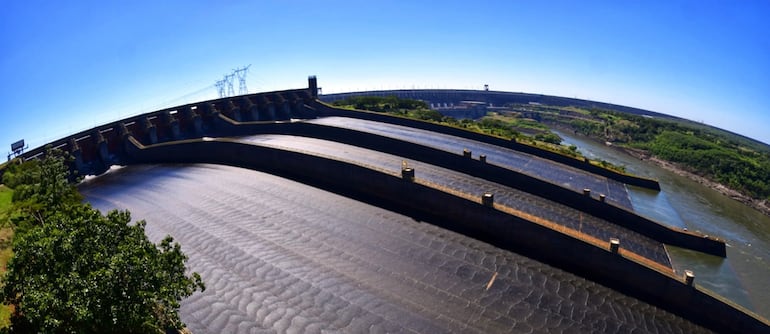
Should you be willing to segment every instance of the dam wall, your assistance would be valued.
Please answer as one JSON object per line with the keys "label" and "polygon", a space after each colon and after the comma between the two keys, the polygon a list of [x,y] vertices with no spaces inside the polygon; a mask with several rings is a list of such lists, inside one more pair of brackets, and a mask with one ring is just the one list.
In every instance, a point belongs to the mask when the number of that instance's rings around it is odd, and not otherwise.
{"label": "dam wall", "polygon": [[251,134],[277,134],[302,136],[332,141],[352,145],[424,162],[437,166],[457,171],[527,192],[579,210],[608,221],[651,238],[660,242],[676,246],[695,250],[722,257],[726,257],[726,246],[722,241],[691,232],[668,227],[600,199],[599,194],[587,195],[565,188],[542,179],[479,160],[461,156],[462,147],[457,148],[457,154],[396,139],[365,132],[304,122],[282,123],[237,123],[221,118],[219,128],[226,128],[228,133]]}
{"label": "dam wall", "polygon": [[[604,201],[600,201],[596,196],[587,196],[541,179],[473,159],[465,159],[458,155],[464,149],[458,146],[456,154],[374,134],[347,129],[290,120],[303,117],[310,118],[320,113],[344,112],[310,100],[305,90],[268,93],[209,101],[137,116],[118,122],[95,128],[54,143],[54,147],[69,151],[75,158],[70,167],[81,175],[100,174],[113,165],[129,164],[133,162],[126,152],[130,144],[125,138],[131,136],[144,145],[211,136],[231,137],[258,134],[262,133],[296,135],[328,140],[357,146],[388,153],[458,171],[514,188],[566,205],[632,230],[664,243],[724,257],[727,251],[723,242],[692,233],[669,228]],[[461,131],[475,139],[499,140],[502,145],[510,142],[497,138]],[[353,113],[403,121],[409,124],[416,121],[363,112]],[[417,123],[439,129],[454,131],[460,130],[423,122]],[[26,153],[32,158],[43,153],[40,149]],[[195,154],[208,154],[212,152],[198,152]]]}
{"label": "dam wall", "polygon": [[100,175],[112,165],[124,164],[125,157],[125,136],[129,134],[145,145],[169,141],[197,138],[212,134],[228,135],[225,131],[217,128],[216,120],[222,115],[230,119],[246,122],[278,122],[299,119],[316,118],[315,109],[308,105],[315,104],[314,96],[306,89],[294,89],[223,98],[177,106],[134,116],[79,132],[25,152],[20,157],[24,160],[34,159],[44,155],[48,146],[68,152],[75,158],[70,167],[80,175]]}
{"label": "dam wall", "polygon": [[586,160],[578,159],[517,142],[474,132],[463,129],[441,125],[429,122],[394,116],[381,113],[357,110],[352,110],[337,108],[320,103],[316,106],[322,116],[340,116],[392,124],[409,127],[455,136],[511,149],[561,163],[565,165],[583,170],[628,184],[655,190],[661,190],[658,181],[616,172],[592,164]]}
{"label": "dam wall", "polygon": [[[484,204],[480,192],[476,201],[453,195],[427,185],[394,175],[337,160],[290,151],[226,140],[189,140],[153,145],[146,147],[129,136],[128,154],[134,163],[213,163],[242,167],[265,172],[284,177],[356,199],[438,225],[569,271],[679,315],[718,332],[752,333],[767,332],[769,324],[744,310],[720,300],[677,277],[655,270],[624,257],[622,252],[613,252],[608,248],[598,247],[533,222],[495,209],[494,205]],[[419,180],[419,169],[416,174]]]}

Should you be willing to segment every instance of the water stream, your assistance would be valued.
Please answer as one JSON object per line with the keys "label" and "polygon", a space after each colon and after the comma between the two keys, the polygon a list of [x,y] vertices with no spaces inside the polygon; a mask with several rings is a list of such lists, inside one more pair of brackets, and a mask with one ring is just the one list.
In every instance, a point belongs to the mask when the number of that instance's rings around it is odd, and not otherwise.
{"label": "water stream", "polygon": [[770,218],[751,208],[701,184],[662,168],[648,161],[639,160],[618,149],[606,146],[593,140],[563,131],[555,131],[569,145],[576,145],[583,154],[592,159],[602,159],[617,165],[623,165],[631,173],[659,180],[662,190],[659,192],[628,186],[629,193],[636,212],[670,226],[686,228],[724,239],[728,245],[726,259],[674,247],[667,247],[675,269],[680,272],[686,269],[694,270],[697,283],[758,313],[766,318],[770,317],[770,235]]}

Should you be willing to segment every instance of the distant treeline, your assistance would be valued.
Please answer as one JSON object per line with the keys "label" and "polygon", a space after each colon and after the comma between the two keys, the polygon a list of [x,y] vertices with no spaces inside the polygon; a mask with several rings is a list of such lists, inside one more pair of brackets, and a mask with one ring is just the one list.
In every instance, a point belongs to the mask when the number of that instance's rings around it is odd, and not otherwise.
{"label": "distant treeline", "polygon": [[508,139],[520,138],[521,134],[512,127],[509,123],[496,119],[488,118],[484,118],[478,121],[467,119],[458,120],[452,117],[442,115],[437,111],[431,109],[424,101],[400,98],[393,96],[384,97],[366,96],[358,96],[332,102],[338,107],[381,112],[423,120],[436,122],[442,124],[466,129],[477,132],[484,133]]}
{"label": "distant treeline", "polygon": [[[355,96],[349,98],[333,102],[333,105],[343,107],[350,106],[360,110],[365,110],[381,112],[393,112],[413,110],[428,109],[429,111],[429,107],[424,101],[409,99],[403,99],[392,96],[383,97],[367,96]],[[440,118],[442,115],[436,112]]]}

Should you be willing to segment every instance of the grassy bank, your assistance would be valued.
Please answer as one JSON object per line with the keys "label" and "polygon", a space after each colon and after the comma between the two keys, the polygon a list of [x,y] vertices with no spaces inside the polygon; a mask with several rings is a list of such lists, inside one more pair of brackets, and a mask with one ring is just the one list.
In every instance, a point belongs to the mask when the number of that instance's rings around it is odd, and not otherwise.
{"label": "grassy bank", "polygon": [[[0,276],[4,275],[6,270],[6,266],[13,254],[11,244],[13,236],[13,230],[4,220],[0,225]],[[10,208],[13,191],[0,183],[0,219],[5,220],[5,214],[8,210]],[[7,305],[0,305],[0,329],[7,328],[10,324],[10,316],[12,312],[11,307]]]}

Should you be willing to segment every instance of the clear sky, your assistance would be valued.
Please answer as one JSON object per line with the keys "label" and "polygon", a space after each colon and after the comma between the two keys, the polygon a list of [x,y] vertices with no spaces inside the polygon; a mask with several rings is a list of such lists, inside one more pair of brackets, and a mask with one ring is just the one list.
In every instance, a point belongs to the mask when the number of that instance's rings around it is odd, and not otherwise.
{"label": "clear sky", "polygon": [[770,135],[770,1],[511,1],[145,1],[71,1],[5,0],[0,11],[0,144],[9,152],[11,143],[23,137],[32,147],[105,122],[169,106],[218,97],[213,83],[236,68],[251,64],[247,82],[250,92],[307,87],[307,75],[317,75],[324,93],[380,89],[423,88],[482,89],[485,83],[493,90],[548,94],[614,103],[670,114],[721,127],[769,143]]}

